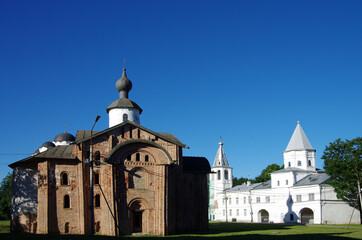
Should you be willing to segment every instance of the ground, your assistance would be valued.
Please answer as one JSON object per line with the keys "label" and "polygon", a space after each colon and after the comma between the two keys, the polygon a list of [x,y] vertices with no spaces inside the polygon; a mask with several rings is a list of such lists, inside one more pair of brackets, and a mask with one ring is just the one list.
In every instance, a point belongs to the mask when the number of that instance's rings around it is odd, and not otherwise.
{"label": "ground", "polygon": [[[238,240],[236,239],[250,240],[265,239],[280,240],[289,239],[287,240],[324,239],[362,239],[362,225],[352,225],[348,227],[347,225],[339,225],[335,226],[327,225],[314,225],[310,226],[273,224],[257,224],[235,223],[220,223],[214,222],[210,224],[210,232],[207,234],[190,234],[174,235],[166,237],[142,236],[126,237],[122,237],[122,239],[131,239],[135,238],[156,240],[168,238],[170,239],[195,240],[201,239],[204,240],[208,239],[219,240]],[[97,235],[93,237],[86,235],[45,235],[23,234],[9,234],[9,221],[0,221],[0,239],[29,239],[52,240],[74,240],[88,240],[92,239],[97,240],[112,240],[119,239],[119,237],[110,237]]]}

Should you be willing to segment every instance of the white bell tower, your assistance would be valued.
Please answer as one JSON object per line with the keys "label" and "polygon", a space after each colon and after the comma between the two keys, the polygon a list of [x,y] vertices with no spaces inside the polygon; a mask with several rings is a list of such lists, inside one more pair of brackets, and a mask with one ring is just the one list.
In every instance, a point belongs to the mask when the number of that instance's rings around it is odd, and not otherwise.
{"label": "white bell tower", "polygon": [[316,171],[315,164],[315,154],[316,150],[312,146],[309,141],[301,126],[298,120],[297,125],[291,138],[286,149],[283,153],[284,161],[284,168],[297,168],[309,171]]}

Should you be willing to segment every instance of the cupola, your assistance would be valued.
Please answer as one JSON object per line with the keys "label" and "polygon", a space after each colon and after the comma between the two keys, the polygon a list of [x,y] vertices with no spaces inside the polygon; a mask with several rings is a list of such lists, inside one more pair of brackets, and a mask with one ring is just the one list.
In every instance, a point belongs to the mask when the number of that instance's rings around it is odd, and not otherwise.
{"label": "cupola", "polygon": [[109,115],[109,127],[112,127],[126,121],[132,121],[140,125],[140,120],[139,116],[142,112],[142,109],[133,101],[128,98],[129,92],[132,88],[132,84],[131,80],[127,77],[126,73],[126,69],[124,67],[123,73],[120,79],[118,79],[116,83],[116,87],[119,92],[119,96],[120,98],[111,103],[107,108],[107,112]]}

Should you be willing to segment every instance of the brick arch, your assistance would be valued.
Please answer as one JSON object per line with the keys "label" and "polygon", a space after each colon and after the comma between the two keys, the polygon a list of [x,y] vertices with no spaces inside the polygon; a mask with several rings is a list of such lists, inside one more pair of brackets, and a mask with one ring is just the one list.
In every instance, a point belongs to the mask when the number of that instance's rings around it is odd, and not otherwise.
{"label": "brick arch", "polygon": [[109,152],[105,159],[109,163],[115,163],[121,160],[125,160],[129,154],[132,154],[138,152],[143,152],[148,154],[155,160],[155,164],[163,165],[172,164],[172,158],[168,151],[165,148],[158,144],[153,142],[141,139],[135,139],[137,140],[132,140],[124,142],[118,145]]}

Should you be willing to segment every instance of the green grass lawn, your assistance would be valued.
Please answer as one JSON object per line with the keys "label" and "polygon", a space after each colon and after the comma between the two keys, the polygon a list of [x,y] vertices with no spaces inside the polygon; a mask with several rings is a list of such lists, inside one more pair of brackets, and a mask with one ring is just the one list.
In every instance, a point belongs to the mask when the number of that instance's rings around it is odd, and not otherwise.
{"label": "green grass lawn", "polygon": [[258,224],[236,223],[218,223],[216,222],[210,223],[210,229],[209,233],[203,234],[193,233],[195,234],[183,234],[164,237],[149,236],[110,237],[97,235],[92,237],[88,235],[46,235],[24,234],[9,234],[9,221],[0,221],[0,239],[29,239],[52,240],[66,240],[70,239],[81,240],[115,240],[120,238],[125,239],[135,239],[133,238],[155,240],[164,239],[197,240],[199,239],[204,240],[208,239],[217,240],[256,240],[263,239],[284,240],[288,240],[331,239],[362,239],[362,225],[354,225],[350,228],[340,225],[333,225],[334,227],[327,225],[315,225],[311,226],[293,225],[271,224]]}

